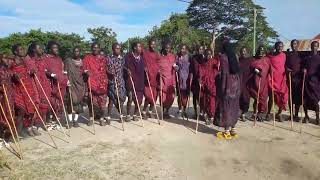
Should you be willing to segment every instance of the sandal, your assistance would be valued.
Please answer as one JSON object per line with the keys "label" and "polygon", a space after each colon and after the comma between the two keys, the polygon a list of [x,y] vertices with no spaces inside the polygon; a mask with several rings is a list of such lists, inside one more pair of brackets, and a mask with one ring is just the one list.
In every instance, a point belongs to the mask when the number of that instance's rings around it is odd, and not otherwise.
{"label": "sandal", "polygon": [[230,131],[226,131],[228,132],[224,132],[223,135],[226,140],[231,140],[232,138]]}

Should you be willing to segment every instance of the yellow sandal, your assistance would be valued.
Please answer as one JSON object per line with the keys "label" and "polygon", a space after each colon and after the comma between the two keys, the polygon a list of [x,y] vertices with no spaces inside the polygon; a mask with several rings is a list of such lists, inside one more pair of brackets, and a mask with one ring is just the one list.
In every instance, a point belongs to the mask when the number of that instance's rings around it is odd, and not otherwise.
{"label": "yellow sandal", "polygon": [[218,132],[216,135],[217,138],[221,140],[222,139],[224,139],[223,132]]}
{"label": "yellow sandal", "polygon": [[232,137],[229,131],[228,132],[224,132],[223,135],[226,140],[231,140],[232,138]]}

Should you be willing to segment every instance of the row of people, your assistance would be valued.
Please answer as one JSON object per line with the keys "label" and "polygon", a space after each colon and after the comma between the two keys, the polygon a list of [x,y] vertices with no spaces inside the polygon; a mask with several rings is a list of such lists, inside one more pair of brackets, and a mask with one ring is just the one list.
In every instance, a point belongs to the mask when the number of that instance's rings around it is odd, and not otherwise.
{"label": "row of people", "polygon": [[[280,41],[275,44],[275,51],[268,55],[261,45],[253,58],[248,56],[244,47],[238,59],[229,42],[224,42],[220,53],[214,55],[213,50],[200,46],[195,55],[190,55],[186,45],[181,45],[177,55],[173,54],[169,42],[163,45],[161,52],[156,52],[156,41],[150,40],[146,50],[141,43],[132,43],[132,50],[123,57],[121,53],[121,45],[117,43],[112,44],[113,53],[109,56],[105,56],[100,53],[100,46],[96,42],[91,45],[91,53],[81,58],[80,48],[74,48],[72,57],[66,58],[63,62],[59,55],[59,44],[51,40],[47,46],[47,55],[39,44],[31,43],[26,54],[22,46],[18,44],[12,47],[13,56],[1,57],[1,103],[5,109],[1,116],[1,124],[6,124],[5,118],[10,116],[10,108],[14,110],[15,121],[17,125],[20,136],[26,137],[40,134],[37,129],[41,126],[41,119],[49,120],[54,118],[58,121],[64,109],[65,104],[71,126],[78,127],[79,114],[83,112],[83,105],[88,104],[90,116],[98,121],[102,127],[110,123],[112,109],[114,105],[125,121],[138,120],[140,107],[144,118],[153,117],[156,102],[159,97],[164,118],[170,118],[169,111],[177,95],[179,109],[178,116],[189,116],[186,112],[191,92],[193,97],[194,116],[205,120],[208,125],[212,123],[225,128],[225,132],[217,135],[228,139],[237,135],[235,127],[238,117],[239,110],[241,108],[243,120],[249,108],[250,98],[255,100],[254,107],[258,120],[263,121],[262,114],[266,113],[266,119],[269,120],[273,101],[279,108],[276,118],[282,121],[281,113],[286,109],[288,98],[288,75],[292,81],[293,104],[295,104],[295,116],[297,118],[302,94],[305,98],[304,105],[306,113],[306,121],[308,120],[307,109],[315,110],[319,123],[318,91],[318,69],[319,56],[317,50],[319,45],[316,41],[312,43],[312,54],[305,60],[301,58],[296,50],[298,41],[292,41],[292,47],[293,51],[286,54],[282,52],[283,45]],[[305,92],[299,90],[305,82]],[[122,108],[127,98],[126,111]],[[134,110],[132,115],[132,103],[134,103]],[[87,124],[92,125],[92,119]],[[144,107],[141,106],[144,98]]]}

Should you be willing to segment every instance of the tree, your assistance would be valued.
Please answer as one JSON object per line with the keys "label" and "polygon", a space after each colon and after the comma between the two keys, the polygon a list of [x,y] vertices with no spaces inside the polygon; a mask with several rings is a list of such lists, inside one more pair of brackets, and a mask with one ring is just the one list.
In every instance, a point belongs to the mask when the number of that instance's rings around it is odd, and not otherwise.
{"label": "tree", "polygon": [[88,28],[87,30],[91,35],[92,36],[91,40],[100,44],[101,48],[108,54],[109,54],[112,52],[112,48],[111,47],[113,43],[117,42],[116,37],[117,36],[115,32],[113,32],[111,28],[101,27],[97,27],[99,28]]}
{"label": "tree", "polygon": [[153,38],[157,40],[159,42],[169,41],[172,43],[172,47],[177,50],[178,46],[182,44],[186,44],[190,47],[195,47],[195,46],[200,44],[204,44],[208,45],[210,42],[210,35],[206,30],[193,28],[194,27],[190,27],[187,14],[172,14],[170,18],[169,19],[162,22],[160,27],[154,26],[152,30],[150,31],[148,36],[146,38],[148,39]]}
{"label": "tree", "polygon": [[19,43],[26,47],[33,41],[35,41],[41,44],[45,47],[48,41],[50,40],[54,40],[58,42],[60,46],[60,52],[59,52],[61,57],[66,57],[73,47],[78,46],[84,50],[88,48],[88,42],[85,41],[84,38],[74,33],[70,34],[57,32],[44,32],[40,30],[42,29],[38,29],[36,30],[30,30],[29,32],[23,33],[14,33],[9,35],[8,37],[0,38],[0,53],[9,54],[11,53],[11,46],[17,43]]}
{"label": "tree", "polygon": [[222,33],[232,41],[236,41],[236,47],[244,46],[251,47],[253,40],[253,10],[257,8],[257,44],[268,44],[277,38],[278,36],[277,32],[272,29],[266,21],[266,18],[263,14],[263,10],[264,8],[260,6],[253,3],[252,0],[207,0],[194,0],[187,9],[187,13],[189,17],[190,25],[196,28],[200,28],[212,32],[214,35],[214,39],[218,38],[218,36]]}

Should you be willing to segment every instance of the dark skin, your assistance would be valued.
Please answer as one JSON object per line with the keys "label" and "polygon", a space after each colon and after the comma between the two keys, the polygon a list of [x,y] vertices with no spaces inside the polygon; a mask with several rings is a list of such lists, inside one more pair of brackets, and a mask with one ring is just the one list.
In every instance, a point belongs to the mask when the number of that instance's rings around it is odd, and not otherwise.
{"label": "dark skin", "polygon": [[276,55],[280,54],[283,50],[283,43],[282,42],[280,43],[275,44],[275,50],[274,55]]}
{"label": "dark skin", "polygon": [[156,50],[155,51],[156,47],[156,42],[155,41],[151,41],[149,44],[149,49],[151,52],[155,52]]}
{"label": "dark skin", "polygon": [[240,53],[240,58],[247,58],[248,57],[248,53],[246,48],[241,48]]}
{"label": "dark skin", "polygon": [[[113,55],[117,57],[118,56],[121,54],[121,47],[120,45],[116,45],[113,49]],[[108,116],[110,117],[112,110],[113,106],[113,102],[110,100],[109,99],[108,108]],[[123,112],[123,105],[124,104],[120,103],[121,112]],[[119,108],[120,107],[116,107],[119,113],[120,113]],[[117,99],[116,100],[117,102]]]}
{"label": "dark skin", "polygon": [[59,48],[58,45],[55,44],[51,46],[49,50],[49,52],[51,55],[58,56],[59,52]]}
{"label": "dark skin", "polygon": [[292,51],[296,52],[298,49],[298,45],[299,45],[297,40],[296,40],[292,42],[291,43],[291,47]]}
{"label": "dark skin", "polygon": [[95,56],[99,55],[101,50],[99,45],[98,44],[94,44],[91,48],[92,54]]}
{"label": "dark skin", "polygon": [[319,44],[318,42],[315,42],[311,44],[311,51],[313,55],[317,55],[318,54]]}
{"label": "dark skin", "polygon": [[79,48],[75,48],[73,51],[73,59],[78,60],[80,60],[81,54],[81,52]]}
{"label": "dark skin", "polygon": [[204,46],[200,46],[198,50],[198,54],[199,54],[203,55],[205,51],[205,50]]}

